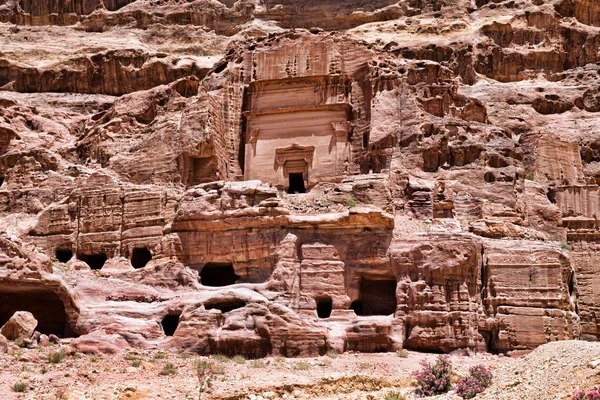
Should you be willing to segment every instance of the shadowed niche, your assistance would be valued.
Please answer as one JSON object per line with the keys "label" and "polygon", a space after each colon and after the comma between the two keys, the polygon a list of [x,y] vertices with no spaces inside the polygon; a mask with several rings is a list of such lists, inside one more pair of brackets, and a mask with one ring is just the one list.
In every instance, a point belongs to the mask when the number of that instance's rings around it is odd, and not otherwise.
{"label": "shadowed niche", "polygon": [[84,254],[82,253],[77,255],[78,259],[88,264],[92,270],[100,270],[104,265],[107,259],[106,253],[92,254]]}
{"label": "shadowed niche", "polygon": [[165,316],[161,322],[161,325],[166,336],[173,336],[178,327],[179,323],[180,315],[178,314],[170,314]]}
{"label": "shadowed niche", "polygon": [[73,253],[71,249],[63,248],[58,248],[55,253],[56,257],[59,262],[64,263],[68,262],[73,256]]}
{"label": "shadowed niche", "polygon": [[152,255],[148,248],[135,248],[132,253],[131,260],[131,264],[135,269],[139,269],[145,267],[150,260],[152,260]]}
{"label": "shadowed niche", "polygon": [[317,299],[317,314],[319,318],[328,318],[331,316],[332,308],[332,299],[329,297],[325,297],[327,298],[323,298]]}
{"label": "shadowed niche", "polygon": [[241,278],[235,272],[232,263],[207,263],[202,269],[200,273],[200,279],[202,286],[221,287],[234,284]]}
{"label": "shadowed niche", "polygon": [[396,280],[371,280],[362,278],[360,285],[360,294],[359,299],[353,301],[350,308],[359,316],[384,315],[390,315],[394,313],[396,309],[397,303],[395,291],[396,291]]}

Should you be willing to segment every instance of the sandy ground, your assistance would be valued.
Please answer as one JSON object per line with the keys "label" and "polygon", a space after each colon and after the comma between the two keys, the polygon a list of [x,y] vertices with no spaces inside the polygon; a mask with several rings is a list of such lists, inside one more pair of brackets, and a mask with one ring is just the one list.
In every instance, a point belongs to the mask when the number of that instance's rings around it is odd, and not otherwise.
{"label": "sandy ground", "polygon": [[[34,349],[21,349],[13,345],[8,354],[0,355],[0,391],[2,399],[26,399],[45,400],[66,399],[75,400],[91,399],[199,399],[199,385],[196,374],[196,362],[210,359],[205,357],[156,351],[134,351],[117,355],[96,356],[85,354],[68,356],[58,363],[48,362],[48,354],[59,351],[59,345]],[[388,392],[397,391],[411,395],[411,373],[419,368],[421,360],[433,360],[437,355],[409,352],[406,357],[402,357],[395,353],[364,354],[348,353],[340,355],[332,354],[316,358],[291,359],[271,357],[259,360],[245,360],[240,357],[233,359],[209,358],[216,364],[217,373],[212,394],[203,398],[210,399],[384,399]],[[468,356],[452,355],[451,359],[458,375],[466,374],[469,366],[482,363],[493,369],[512,361],[510,358],[485,354]],[[19,394],[12,389],[13,385],[21,382],[26,383],[26,390]],[[174,366],[174,375],[163,375],[163,370],[169,362]]]}

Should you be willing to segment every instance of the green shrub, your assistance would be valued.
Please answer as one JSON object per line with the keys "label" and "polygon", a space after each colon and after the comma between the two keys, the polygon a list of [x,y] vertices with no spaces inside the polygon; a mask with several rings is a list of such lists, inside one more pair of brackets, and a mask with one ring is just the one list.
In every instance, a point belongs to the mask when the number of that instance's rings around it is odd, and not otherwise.
{"label": "green shrub", "polygon": [[167,358],[167,354],[163,352],[157,352],[153,357],[154,360],[165,359]]}
{"label": "green shrub", "polygon": [[229,357],[223,354],[216,354],[212,355],[212,357],[215,361],[223,363],[227,363],[227,362],[231,361]]}
{"label": "green shrub", "polygon": [[174,375],[177,373],[177,369],[174,364],[170,363],[167,363],[159,373],[159,375],[164,376],[169,376]]}
{"label": "green shrub", "polygon": [[17,338],[14,340],[14,344],[21,348],[25,348],[27,346],[22,338]]}
{"label": "green shrub", "polygon": [[394,391],[390,391],[392,392],[389,392],[385,395],[384,400],[405,400],[405,396],[403,396],[400,392]]}
{"label": "green shrub", "polygon": [[55,352],[50,352],[47,357],[49,362],[55,364],[57,364],[61,362],[67,355],[64,349],[59,351]]}
{"label": "green shrub", "polygon": [[338,351],[334,349],[331,349],[327,351],[327,356],[331,358],[337,358],[339,356],[339,352]]}
{"label": "green shrub", "polygon": [[199,372],[203,372],[207,370],[208,369],[210,369],[210,373],[215,375],[218,374],[224,374],[225,370],[224,366],[215,364],[213,361],[209,360],[198,360],[195,365],[196,365],[196,370]]}
{"label": "green shrub", "polygon": [[252,360],[251,365],[252,368],[266,368],[267,365],[266,364],[263,360]]}
{"label": "green shrub", "polygon": [[407,350],[405,349],[401,349],[396,352],[396,355],[401,358],[408,358],[409,354]]}
{"label": "green shrub", "polygon": [[352,208],[356,207],[356,202],[353,198],[349,198],[347,201],[347,204],[348,208]]}
{"label": "green shrub", "polygon": [[570,251],[572,250],[572,246],[566,243],[561,243],[560,245],[561,249],[567,250]]}
{"label": "green shrub", "polygon": [[310,364],[306,362],[302,361],[299,361],[294,364],[294,369],[297,370],[306,370],[310,369]]}
{"label": "green shrub", "polygon": [[130,362],[130,366],[137,368],[141,366],[142,361],[139,359],[135,359]]}
{"label": "green shrub", "polygon": [[20,382],[13,384],[11,387],[14,392],[25,392],[27,389],[27,384],[23,382]]}
{"label": "green shrub", "polygon": [[243,355],[235,355],[231,360],[237,364],[243,364],[247,361],[246,360]]}
{"label": "green shrub", "polygon": [[525,179],[528,180],[534,180],[534,175],[532,173],[528,173],[526,174],[525,175]]}

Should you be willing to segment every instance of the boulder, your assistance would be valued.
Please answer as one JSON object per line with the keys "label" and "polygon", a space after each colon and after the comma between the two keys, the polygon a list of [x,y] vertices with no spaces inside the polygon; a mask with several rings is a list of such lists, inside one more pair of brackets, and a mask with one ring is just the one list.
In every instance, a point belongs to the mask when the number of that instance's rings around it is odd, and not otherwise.
{"label": "boulder", "polygon": [[3,354],[7,352],[9,347],[9,343],[7,339],[1,333],[0,335],[0,354]]}
{"label": "boulder", "polygon": [[0,333],[10,340],[14,340],[18,338],[25,339],[29,339],[33,334],[38,323],[34,316],[29,312],[25,311],[19,311],[14,313],[12,317],[4,324],[0,330]]}

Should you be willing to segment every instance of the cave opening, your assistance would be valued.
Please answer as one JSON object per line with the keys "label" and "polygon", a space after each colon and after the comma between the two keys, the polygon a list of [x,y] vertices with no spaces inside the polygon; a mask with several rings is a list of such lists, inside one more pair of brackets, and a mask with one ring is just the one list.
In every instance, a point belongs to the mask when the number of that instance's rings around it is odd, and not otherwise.
{"label": "cave opening", "polygon": [[208,310],[215,309],[219,309],[222,313],[226,313],[246,306],[246,302],[240,299],[233,299],[231,300],[226,300],[210,303],[205,304],[205,309]]}
{"label": "cave opening", "polygon": [[150,260],[152,260],[152,255],[149,249],[145,247],[141,248],[134,248],[132,253],[131,260],[131,264],[135,269],[139,269],[145,267]]}
{"label": "cave opening", "polygon": [[556,198],[556,190],[553,188],[548,188],[547,195],[548,200],[552,203],[555,204],[557,203]]}
{"label": "cave opening", "polygon": [[89,267],[93,270],[100,270],[104,265],[107,259],[106,253],[101,253],[89,254],[81,253],[77,255],[78,259],[88,264]]}
{"label": "cave opening", "polygon": [[173,336],[178,327],[180,318],[180,314],[168,314],[162,319],[161,323],[165,336]]}
{"label": "cave opening", "polygon": [[290,173],[289,176],[289,184],[288,193],[291,194],[301,194],[306,193],[306,191],[303,174],[301,173]]}
{"label": "cave opening", "polygon": [[38,322],[36,330],[47,335],[53,334],[62,337],[67,337],[74,336],[70,326],[68,316],[63,302],[56,292],[46,288],[30,287],[32,288],[17,286],[15,283],[15,287],[0,287],[0,326],[3,326],[12,316],[16,311],[28,311],[35,317]]}
{"label": "cave opening", "polygon": [[4,175],[0,175],[0,186],[2,186],[4,182],[5,178]]}
{"label": "cave opening", "polygon": [[496,182],[495,181],[496,179],[493,173],[491,172],[487,172],[484,174],[484,178],[485,182],[490,183]]}
{"label": "cave opening", "polygon": [[235,284],[240,278],[240,276],[236,274],[232,263],[206,263],[200,273],[200,281],[202,285],[212,287],[221,287]]}
{"label": "cave opening", "polygon": [[317,314],[319,318],[325,319],[330,317],[332,312],[332,301],[331,297],[324,297],[326,298],[321,298],[317,299]]}
{"label": "cave opening", "polygon": [[65,248],[57,248],[55,254],[57,260],[62,263],[67,263],[73,256],[73,252],[71,249]]}
{"label": "cave opening", "polygon": [[373,280],[363,278],[360,282],[360,287],[359,298],[351,303],[350,308],[359,316],[386,315],[394,314],[397,306],[396,291],[397,284],[395,280]]}

